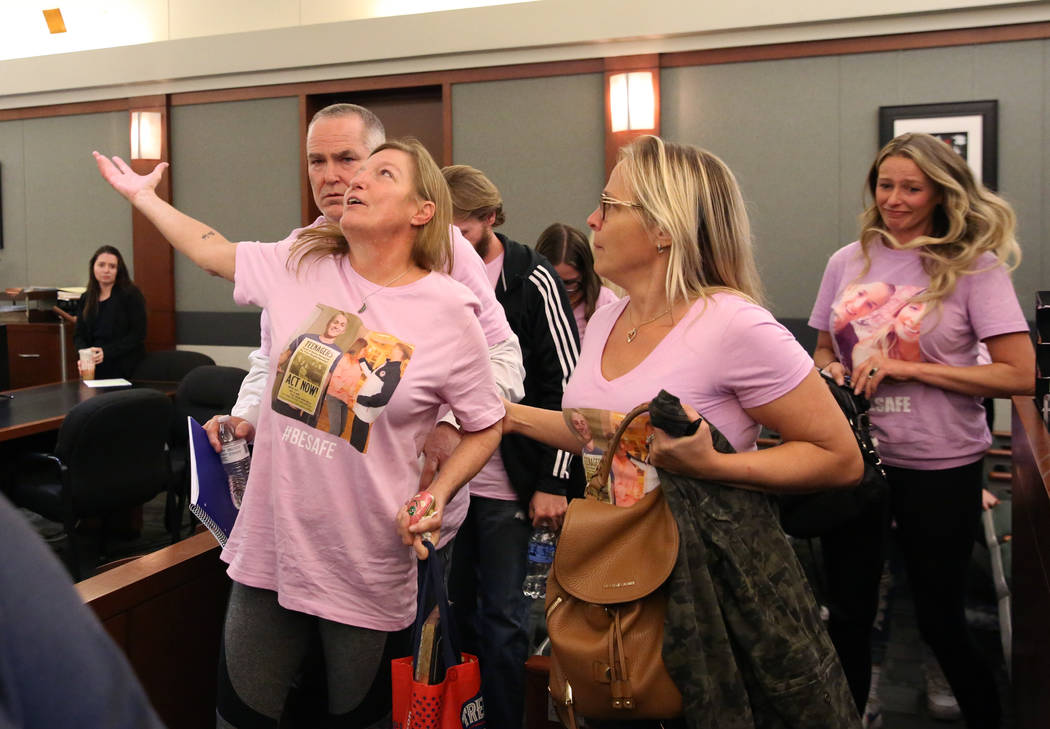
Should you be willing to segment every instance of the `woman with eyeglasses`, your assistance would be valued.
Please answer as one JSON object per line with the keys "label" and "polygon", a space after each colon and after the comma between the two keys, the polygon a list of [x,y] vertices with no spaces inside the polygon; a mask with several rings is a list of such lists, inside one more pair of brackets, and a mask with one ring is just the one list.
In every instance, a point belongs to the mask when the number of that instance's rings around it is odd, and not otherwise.
{"label": "woman with eyeglasses", "polygon": [[[853,434],[807,353],[761,304],[761,287],[753,258],[750,229],[742,196],[733,174],[720,159],[703,150],[645,135],[620,151],[620,157],[588,222],[594,233],[595,271],[625,290],[626,297],[597,311],[592,317],[577,366],[565,390],[563,408],[627,413],[665,389],[680,398],[691,420],[703,417],[693,435],[675,438],[656,428],[647,439],[649,463],[664,471],[751,490],[785,492],[851,486],[860,480],[864,468]],[[817,664],[822,698],[808,709],[811,726],[857,727],[859,723],[842,671],[811,599],[790,609],[810,639],[782,666],[789,682]],[[503,433],[520,433],[562,449],[579,451],[583,442],[561,414],[509,403]],[[684,697],[686,726],[711,726],[713,708],[697,698],[709,677],[689,671],[672,675]],[[755,443],[763,424],[783,436],[783,444],[759,451]],[[736,453],[716,452],[709,423],[727,437]],[[767,650],[772,650],[761,636],[751,636]]]}
{"label": "woman with eyeglasses", "polygon": [[560,223],[553,223],[541,233],[534,249],[549,260],[562,280],[572,306],[581,342],[588,322],[596,309],[618,300],[618,296],[610,289],[602,285],[600,277],[594,272],[594,261],[590,246],[585,235],[576,228]]}

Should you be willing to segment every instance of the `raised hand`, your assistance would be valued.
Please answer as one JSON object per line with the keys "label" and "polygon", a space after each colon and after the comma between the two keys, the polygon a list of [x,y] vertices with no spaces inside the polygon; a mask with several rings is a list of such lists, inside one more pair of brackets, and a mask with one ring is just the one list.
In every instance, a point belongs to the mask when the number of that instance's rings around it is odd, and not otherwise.
{"label": "raised hand", "polygon": [[164,170],[168,167],[168,163],[161,162],[147,175],[141,175],[135,172],[119,157],[108,158],[96,151],[92,152],[101,175],[113,188],[130,202],[134,203],[137,196],[144,191],[154,192],[162,178]]}

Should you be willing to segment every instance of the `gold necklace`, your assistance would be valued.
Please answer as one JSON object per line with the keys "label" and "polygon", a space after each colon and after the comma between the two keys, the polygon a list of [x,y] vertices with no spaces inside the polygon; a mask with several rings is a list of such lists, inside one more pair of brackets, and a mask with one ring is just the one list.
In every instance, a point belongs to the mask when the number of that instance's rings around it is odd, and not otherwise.
{"label": "gold necklace", "polygon": [[[668,308],[651,318],[635,326],[628,331],[626,335],[626,339],[627,343],[631,343],[635,339],[640,328],[655,321],[671,311],[670,306]],[[633,324],[633,317],[630,312],[628,314],[632,324]]]}
{"label": "gold necklace", "polygon": [[395,277],[385,284],[372,292],[363,297],[361,305],[357,312],[359,314],[364,312],[367,307],[367,300],[373,295],[381,291],[395,283],[409,272],[412,268],[411,266],[405,269],[402,273]]}

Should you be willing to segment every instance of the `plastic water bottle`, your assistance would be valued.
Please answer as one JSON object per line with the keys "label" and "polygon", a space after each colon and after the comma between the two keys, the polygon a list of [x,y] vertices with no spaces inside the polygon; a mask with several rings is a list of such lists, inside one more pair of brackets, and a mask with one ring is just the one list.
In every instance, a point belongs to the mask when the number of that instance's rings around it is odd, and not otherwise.
{"label": "plastic water bottle", "polygon": [[529,541],[528,548],[527,574],[523,586],[524,596],[533,599],[545,598],[547,581],[554,555],[558,537],[558,533],[545,524],[534,528]]}
{"label": "plastic water bottle", "polygon": [[219,422],[219,438],[222,445],[220,456],[224,469],[228,477],[232,501],[235,507],[240,508],[249,474],[251,457],[246,440],[235,436],[233,427],[229,423],[227,418]]}

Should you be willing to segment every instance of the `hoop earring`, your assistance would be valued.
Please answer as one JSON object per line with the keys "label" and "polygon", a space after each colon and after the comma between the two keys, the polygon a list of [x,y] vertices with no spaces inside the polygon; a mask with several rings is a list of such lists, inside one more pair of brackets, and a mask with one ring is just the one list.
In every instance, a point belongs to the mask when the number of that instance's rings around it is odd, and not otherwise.
{"label": "hoop earring", "polygon": [[661,254],[668,250],[670,246],[664,246],[657,244],[656,248],[659,255],[660,254]]}

